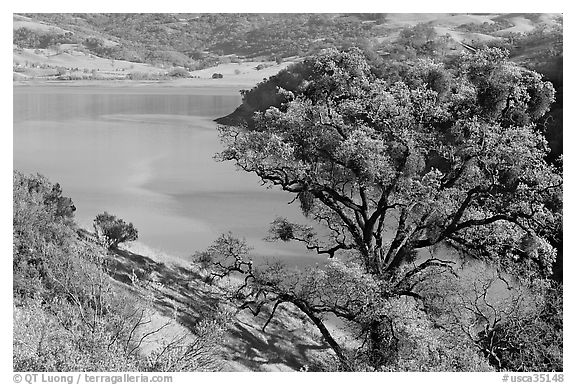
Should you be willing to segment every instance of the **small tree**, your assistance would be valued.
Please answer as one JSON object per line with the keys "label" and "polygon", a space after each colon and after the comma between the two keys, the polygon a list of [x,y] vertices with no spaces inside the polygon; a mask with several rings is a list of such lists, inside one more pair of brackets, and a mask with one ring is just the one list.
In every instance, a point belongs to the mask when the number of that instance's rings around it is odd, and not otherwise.
{"label": "small tree", "polygon": [[94,221],[93,227],[98,238],[102,240],[107,248],[112,250],[116,249],[120,243],[137,240],[138,236],[138,231],[131,222],[127,224],[124,220],[106,212],[102,214],[98,214]]}

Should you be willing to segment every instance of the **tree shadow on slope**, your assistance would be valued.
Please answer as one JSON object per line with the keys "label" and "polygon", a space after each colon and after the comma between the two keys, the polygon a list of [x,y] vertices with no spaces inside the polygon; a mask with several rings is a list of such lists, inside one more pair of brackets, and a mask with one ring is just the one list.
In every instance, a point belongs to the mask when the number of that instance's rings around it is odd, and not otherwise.
{"label": "tree shadow on slope", "polygon": [[239,313],[236,321],[229,331],[230,338],[224,342],[230,360],[253,371],[272,370],[301,370],[305,365],[310,371],[321,370],[319,357],[324,356],[330,351],[328,345],[312,329],[311,325],[292,309],[286,308],[278,308],[275,317],[262,332],[262,326],[267,322],[268,314],[264,314],[254,317],[248,312]]}
{"label": "tree shadow on slope", "polygon": [[125,284],[133,286],[137,285],[153,294],[153,302],[155,307],[162,315],[169,316],[176,310],[176,320],[184,326],[191,329],[202,316],[214,311],[219,301],[218,295],[205,287],[199,274],[191,269],[176,265],[157,262],[150,258],[127,250],[116,250],[109,253],[108,271],[113,278]]}
{"label": "tree shadow on slope", "polygon": [[[238,312],[231,323],[226,338],[222,343],[225,359],[229,364],[230,370],[249,370],[253,371],[282,370],[299,370],[307,364],[310,370],[315,370],[316,365],[311,364],[316,355],[328,351],[328,346],[321,341],[302,317],[292,309],[282,307],[278,309],[274,320],[268,325],[265,332],[261,330],[269,314],[264,313],[255,318],[247,311]],[[224,296],[222,290],[216,286],[208,284],[199,272],[183,266],[158,262],[149,257],[126,250],[109,251],[108,268],[109,274],[116,280],[137,289],[141,295],[152,294],[154,308],[162,315],[168,317],[175,316],[178,323],[192,332],[198,321],[215,313]]]}

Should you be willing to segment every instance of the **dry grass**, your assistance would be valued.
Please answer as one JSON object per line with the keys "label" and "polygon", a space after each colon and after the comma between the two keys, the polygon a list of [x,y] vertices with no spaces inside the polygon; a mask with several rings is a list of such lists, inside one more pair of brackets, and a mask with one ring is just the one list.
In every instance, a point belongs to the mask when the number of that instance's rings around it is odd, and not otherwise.
{"label": "dry grass", "polygon": [[[118,60],[104,59],[88,53],[78,51],[71,47],[67,49],[58,51],[50,49],[14,49],[13,63],[21,68],[13,74],[14,85],[21,85],[20,81],[53,81],[60,67],[66,71],[66,76],[76,80],[72,83],[63,83],[68,84],[80,85],[85,80],[87,85],[136,85],[140,84],[151,85],[167,85],[171,87],[200,87],[218,90],[225,89],[232,89],[235,95],[239,90],[252,88],[256,83],[275,74],[292,63],[288,61],[280,64],[273,62],[249,62],[221,64],[217,66],[190,72],[190,78],[168,78],[169,68],[157,67],[147,64]],[[224,78],[216,79],[211,79],[214,73],[222,74]],[[266,68],[259,70],[255,69],[260,65]],[[131,77],[139,80],[126,80]],[[125,80],[119,84],[117,80]]]}
{"label": "dry grass", "polygon": [[[261,330],[267,319],[267,314],[263,313],[256,318],[247,311],[237,312],[232,305],[223,303],[224,291],[220,286],[206,283],[207,272],[194,264],[138,244],[119,251],[112,256],[110,267],[111,274],[118,284],[141,298],[153,298],[155,313],[151,327],[157,326],[176,316],[177,324],[163,330],[142,349],[148,352],[158,347],[163,341],[167,341],[187,332],[192,332],[198,321],[209,314],[225,309],[234,313],[227,332],[221,344],[223,362],[222,369],[226,371],[289,371],[298,370],[312,362],[321,362],[331,352],[311,323],[296,309],[287,304],[278,309],[276,318],[267,326],[265,333]],[[135,285],[133,279],[134,275],[138,277],[139,283]]]}

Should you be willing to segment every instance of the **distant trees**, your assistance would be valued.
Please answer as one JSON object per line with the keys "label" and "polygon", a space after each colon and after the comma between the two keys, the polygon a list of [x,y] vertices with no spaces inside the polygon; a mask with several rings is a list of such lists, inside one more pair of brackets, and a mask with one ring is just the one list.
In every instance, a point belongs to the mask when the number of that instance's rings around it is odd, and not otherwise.
{"label": "distant trees", "polygon": [[121,14],[98,15],[86,14],[76,14],[72,17],[66,16],[61,17],[48,14],[35,14],[29,16],[58,25],[81,26],[83,36],[91,29],[96,32],[93,37],[106,37],[119,43],[118,47],[106,47],[87,44],[87,48],[96,55],[128,60],[135,58],[151,63],[158,63],[184,65],[191,57],[198,62],[199,69],[214,65],[218,56],[237,54],[247,57],[285,57],[315,53],[323,48],[340,46],[355,38],[371,38],[381,35],[383,29],[375,27],[382,24],[385,15],[371,14],[330,15],[298,14],[287,15],[233,14],[207,14],[196,17],[152,14],[129,15]]}
{"label": "distant trees", "polygon": [[487,34],[491,34],[495,32],[509,28],[515,25],[508,20],[500,18],[490,23],[486,22],[480,23],[468,23],[460,25],[456,29],[467,32]]}
{"label": "distant trees", "polygon": [[61,44],[77,43],[78,39],[70,32],[60,33],[53,30],[45,32],[39,32],[23,27],[22,27],[15,30],[13,36],[13,43],[22,48],[41,48],[43,49],[53,47],[57,47]]}
{"label": "distant trees", "polygon": [[[326,48],[347,48],[352,44],[358,46],[359,41],[368,41],[384,51],[405,50],[407,54],[433,55],[449,53],[445,36],[431,36],[435,26],[425,23],[401,29],[382,27],[389,16],[385,14],[294,14],[288,15],[266,14],[206,14],[192,17],[188,15],[130,14],[79,14],[59,16],[48,14],[31,14],[30,17],[58,25],[65,25],[69,28],[78,28],[78,35],[83,36],[92,28],[94,35],[104,37],[119,43],[117,47],[109,47],[96,54],[119,59],[144,61],[149,63],[186,65],[190,58],[198,61],[198,68],[205,68],[217,63],[217,56],[237,54],[247,58],[266,57],[278,57],[303,56],[315,54]],[[485,32],[492,35],[499,30],[511,25],[509,14],[498,17],[491,16],[490,24],[466,24],[455,28],[460,30]],[[390,38],[398,32],[402,35],[398,41],[380,43],[383,37]],[[538,19],[538,15],[534,15],[533,21],[548,30],[550,24]],[[457,44],[452,40],[449,45],[454,49]],[[500,35],[493,42],[502,40]],[[79,38],[75,43],[81,43]]]}
{"label": "distant trees", "polygon": [[215,73],[212,75],[212,79],[219,79],[223,78],[223,74],[219,73]]}
{"label": "distant trees", "polygon": [[22,27],[14,31],[13,38],[13,43],[17,45],[22,48],[38,48],[40,44],[40,36],[33,31],[27,28]]}
{"label": "distant trees", "polygon": [[105,43],[104,39],[97,37],[87,37],[83,42],[84,46],[91,52],[98,56],[105,58],[115,59],[119,59],[123,58],[124,53],[122,48],[118,46],[112,46]]}
{"label": "distant trees", "polygon": [[98,214],[95,219],[93,225],[96,234],[108,249],[116,249],[120,243],[131,241],[135,241],[138,237],[138,232],[131,222],[127,224],[124,220],[106,212],[102,214]]}
{"label": "distant trees", "polygon": [[190,77],[190,73],[185,69],[180,67],[177,67],[173,69],[168,73],[168,76],[173,77],[183,78],[187,78]]}
{"label": "distant trees", "polygon": [[[376,77],[361,52],[354,48],[346,53],[333,50],[305,61],[292,76],[299,80],[294,88],[277,90],[276,105],[253,115],[253,128],[221,127],[221,138],[225,148],[219,157],[259,176],[263,182],[293,194],[305,216],[321,224],[328,235],[321,236],[315,228],[276,218],[271,228],[271,239],[301,242],[307,249],[331,258],[337,255],[348,262],[333,261],[325,268],[303,273],[289,272],[280,266],[252,266],[244,244],[230,237],[221,238],[210,250],[217,259],[215,275],[241,274],[246,279],[235,290],[243,305],[257,314],[268,304],[273,309],[286,302],[300,309],[313,322],[338,358],[342,369],[353,370],[359,362],[371,369],[393,368],[409,342],[427,334],[440,350],[450,350],[451,339],[428,325],[429,314],[421,306],[427,284],[433,285],[433,277],[451,272],[455,262],[433,252],[439,248],[449,246],[494,267],[529,281],[549,275],[557,253],[550,241],[561,222],[562,172],[544,161],[548,151],[544,136],[533,124],[545,114],[554,98],[554,89],[537,74],[509,63],[505,52],[494,49],[463,55],[452,70],[430,60],[422,60],[400,73],[397,80]],[[329,313],[347,321],[362,347],[350,353],[332,336],[323,319]],[[410,318],[416,325],[397,321],[408,314]],[[472,359],[461,367],[475,366]]]}
{"label": "distant trees", "polygon": [[376,23],[381,24],[385,22],[388,15],[385,13],[355,13],[350,15],[353,16],[357,17],[362,20],[371,21],[378,22]]}
{"label": "distant trees", "polygon": [[89,37],[85,39],[83,43],[86,48],[90,50],[95,52],[103,48],[104,47],[104,43],[103,39],[95,37]]}

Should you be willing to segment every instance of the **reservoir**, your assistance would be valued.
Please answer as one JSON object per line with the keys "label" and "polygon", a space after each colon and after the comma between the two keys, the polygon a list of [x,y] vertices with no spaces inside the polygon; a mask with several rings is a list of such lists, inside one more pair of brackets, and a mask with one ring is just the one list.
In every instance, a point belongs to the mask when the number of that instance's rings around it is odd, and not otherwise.
{"label": "reservoir", "polygon": [[39,173],[61,184],[65,195],[72,198],[77,209],[76,220],[83,227],[91,229],[94,216],[106,211],[133,223],[139,231],[139,241],[152,248],[185,258],[208,247],[221,233],[229,231],[247,240],[259,258],[282,259],[300,265],[325,260],[305,251],[299,244],[271,243],[264,241],[269,224],[278,215],[300,222],[304,220],[296,204],[288,205],[290,194],[263,187],[256,176],[236,169],[233,163],[219,163],[212,158],[221,148],[215,118],[229,114],[241,103],[240,93],[233,89],[153,86],[92,86],[34,85],[14,87],[13,168],[26,174]]}

